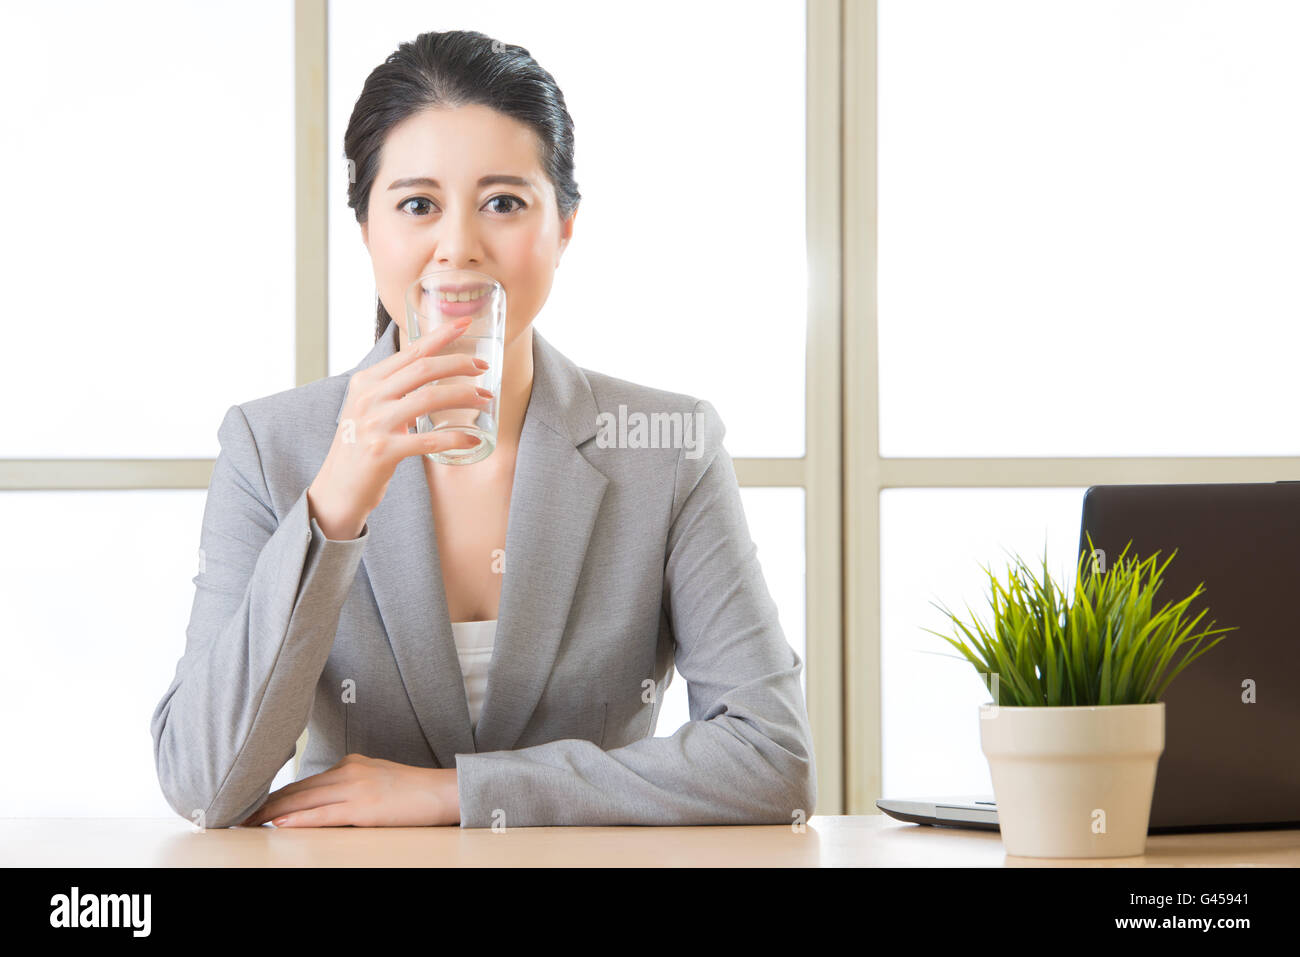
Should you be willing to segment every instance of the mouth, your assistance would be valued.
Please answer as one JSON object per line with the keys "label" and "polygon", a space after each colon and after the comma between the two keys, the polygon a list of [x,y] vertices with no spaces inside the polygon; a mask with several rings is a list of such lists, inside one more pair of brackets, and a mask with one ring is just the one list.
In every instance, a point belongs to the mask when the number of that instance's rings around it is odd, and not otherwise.
{"label": "mouth", "polygon": [[494,288],[486,284],[479,283],[477,284],[460,284],[437,287],[436,297],[439,301],[450,302],[467,302],[477,300]]}

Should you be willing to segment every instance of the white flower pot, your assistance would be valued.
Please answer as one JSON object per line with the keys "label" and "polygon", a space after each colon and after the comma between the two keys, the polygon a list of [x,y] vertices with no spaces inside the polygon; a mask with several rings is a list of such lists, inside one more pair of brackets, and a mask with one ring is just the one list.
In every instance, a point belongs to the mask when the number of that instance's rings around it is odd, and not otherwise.
{"label": "white flower pot", "polygon": [[1144,853],[1158,760],[1164,749],[1164,702],[1134,705],[1045,707],[980,706],[981,745],[990,767],[1002,839],[1008,855],[1053,858],[1133,857]]}

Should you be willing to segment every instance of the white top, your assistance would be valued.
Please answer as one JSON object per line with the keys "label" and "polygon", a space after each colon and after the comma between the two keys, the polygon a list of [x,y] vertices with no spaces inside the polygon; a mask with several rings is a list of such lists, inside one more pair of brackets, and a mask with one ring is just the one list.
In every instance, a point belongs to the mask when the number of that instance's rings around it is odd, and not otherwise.
{"label": "white top", "polygon": [[480,713],[487,680],[487,674],[495,639],[497,620],[451,622],[466,692],[472,726],[475,730]]}

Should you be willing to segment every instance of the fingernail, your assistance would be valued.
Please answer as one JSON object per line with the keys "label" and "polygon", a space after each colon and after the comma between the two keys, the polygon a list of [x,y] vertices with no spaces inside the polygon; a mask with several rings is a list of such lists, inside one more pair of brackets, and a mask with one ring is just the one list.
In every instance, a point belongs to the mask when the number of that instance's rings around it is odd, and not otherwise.
{"label": "fingernail", "polygon": [[489,368],[489,363],[482,359],[477,357],[473,360],[477,367],[485,370]]}
{"label": "fingernail", "polygon": [[486,399],[492,399],[494,394],[491,391],[481,387],[476,387],[477,393],[482,397]]}

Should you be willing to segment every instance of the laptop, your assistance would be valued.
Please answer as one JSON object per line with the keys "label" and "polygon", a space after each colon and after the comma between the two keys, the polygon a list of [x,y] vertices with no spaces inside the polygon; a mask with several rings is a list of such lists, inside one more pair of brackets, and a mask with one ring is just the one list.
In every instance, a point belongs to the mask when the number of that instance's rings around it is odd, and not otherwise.
{"label": "laptop", "polygon": [[[1088,488],[1083,501],[1079,553],[1091,542],[1104,553],[1103,569],[1108,569],[1131,539],[1128,556],[1145,559],[1159,550],[1158,568],[1177,547],[1177,553],[1164,572],[1154,608],[1186,598],[1203,581],[1205,590],[1188,606],[1184,624],[1209,607],[1196,628],[1239,626],[1175,677],[1166,690],[1165,748],[1158,762],[1148,833],[1300,826],[1300,621],[1295,598],[1300,594],[1300,480],[1269,483],[1099,485]],[[897,819],[922,824],[998,830],[996,802],[991,794],[915,799],[880,799],[876,807]],[[1247,682],[1253,683],[1254,703],[1245,702]]]}

